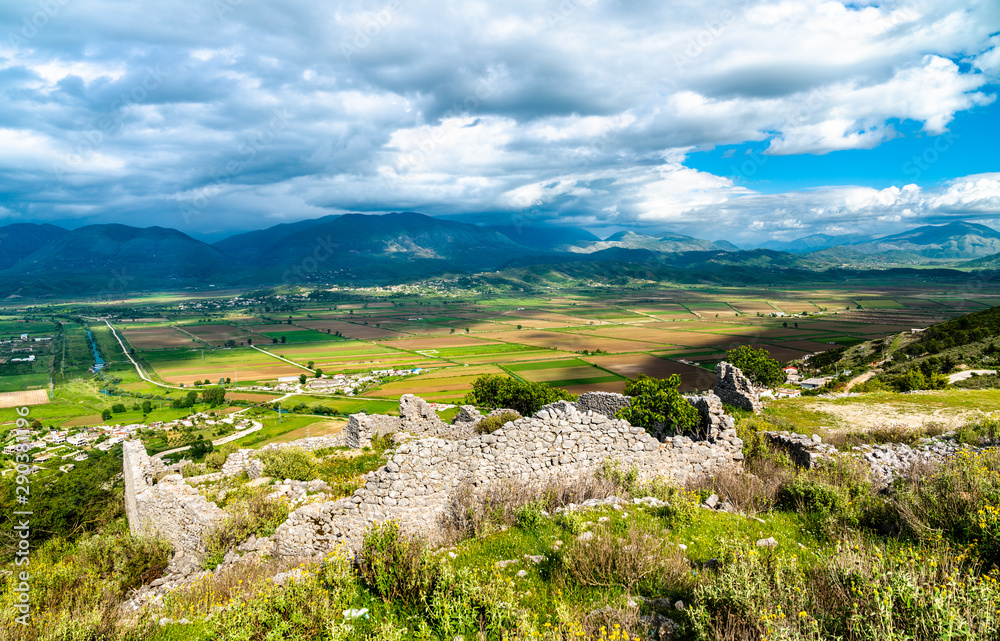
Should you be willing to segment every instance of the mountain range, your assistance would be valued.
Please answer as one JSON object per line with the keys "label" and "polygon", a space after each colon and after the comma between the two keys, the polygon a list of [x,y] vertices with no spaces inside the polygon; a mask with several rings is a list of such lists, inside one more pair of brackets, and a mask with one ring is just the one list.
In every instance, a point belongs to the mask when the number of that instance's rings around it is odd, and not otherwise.
{"label": "mountain range", "polygon": [[388,283],[441,275],[530,269],[531,274],[562,269],[584,274],[601,274],[601,264],[634,271],[638,265],[658,273],[684,271],[713,281],[737,270],[760,271],[752,277],[773,280],[776,275],[840,268],[938,263],[984,269],[1000,268],[1000,233],[982,225],[962,222],[922,227],[879,238],[816,235],[745,251],[725,241],[709,241],[676,234],[653,236],[624,231],[602,239],[580,228],[528,226],[480,226],[407,212],[378,215],[352,214],[327,216],[235,235],[210,245],[174,229],[158,227],[139,228],[116,224],[89,225],[69,231],[53,225],[21,223],[0,227],[0,295],[112,291],[233,285],[328,283]]}

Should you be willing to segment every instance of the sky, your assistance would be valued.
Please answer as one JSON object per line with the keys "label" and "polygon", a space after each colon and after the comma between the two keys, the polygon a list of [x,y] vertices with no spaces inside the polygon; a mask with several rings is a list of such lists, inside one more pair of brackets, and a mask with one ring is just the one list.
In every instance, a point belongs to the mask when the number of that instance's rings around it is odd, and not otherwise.
{"label": "sky", "polygon": [[639,0],[373,1],[147,0],[0,0],[0,223],[49,222],[71,228],[96,223],[173,227],[203,239],[336,213],[413,211],[475,223],[580,226],[603,237],[625,229],[647,234],[668,231],[745,245],[822,233],[880,236],[922,225],[964,220],[1000,228],[1000,104],[1000,3],[995,0],[902,0],[890,2]]}

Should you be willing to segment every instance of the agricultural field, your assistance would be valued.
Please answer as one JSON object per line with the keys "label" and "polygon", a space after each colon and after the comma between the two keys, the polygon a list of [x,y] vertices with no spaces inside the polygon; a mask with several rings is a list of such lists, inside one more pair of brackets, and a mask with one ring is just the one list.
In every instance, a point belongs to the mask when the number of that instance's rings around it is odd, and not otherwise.
{"label": "agricultural field", "polygon": [[[35,346],[36,362],[0,364],[0,392],[43,390],[54,384],[47,404],[33,406],[42,418],[55,424],[97,424],[109,400],[96,392],[110,381],[126,392],[173,400],[197,381],[226,379],[243,384],[273,384],[281,377],[298,377],[310,361],[327,375],[394,369],[420,372],[363,389],[364,400],[392,412],[399,395],[411,392],[442,403],[461,402],[476,377],[485,373],[506,374],[567,389],[575,393],[592,390],[621,391],[627,379],[643,374],[659,377],[679,374],[684,391],[710,388],[714,382],[713,368],[727,350],[747,343],[764,349],[782,362],[872,338],[903,333],[1000,302],[987,292],[968,299],[937,289],[910,288],[798,290],[685,286],[632,293],[561,291],[542,296],[407,297],[390,301],[370,297],[336,304],[286,303],[271,309],[225,310],[205,294],[186,298],[202,308],[199,312],[177,304],[183,294],[136,298],[137,308],[113,321],[142,367],[159,385],[142,381],[103,322],[40,313],[0,315],[0,343],[23,334],[53,336],[49,346]],[[357,397],[314,396],[306,403],[343,411],[359,407]],[[233,389],[231,399],[243,402],[268,401],[279,396]],[[87,371],[95,362],[87,330],[106,366],[99,375]],[[851,418],[826,417],[824,425]],[[267,351],[248,348],[249,339]],[[81,315],[91,318],[100,313],[92,310]]]}

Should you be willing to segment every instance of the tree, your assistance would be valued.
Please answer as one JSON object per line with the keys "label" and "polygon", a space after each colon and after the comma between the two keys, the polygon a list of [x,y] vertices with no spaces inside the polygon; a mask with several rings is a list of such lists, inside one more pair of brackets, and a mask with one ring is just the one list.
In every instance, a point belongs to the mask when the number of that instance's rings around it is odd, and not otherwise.
{"label": "tree", "polygon": [[228,339],[230,340],[225,341],[225,346],[230,348],[235,347],[236,343],[237,342],[233,339]]}
{"label": "tree", "polygon": [[125,413],[126,409],[125,405],[121,403],[117,403],[111,406],[111,411],[115,413]]}
{"label": "tree", "polygon": [[144,400],[141,406],[141,409],[144,415],[148,415],[152,410],[152,403],[148,400]]}
{"label": "tree", "polygon": [[521,330],[522,329],[522,325],[519,324],[516,326],[517,330]]}
{"label": "tree", "polygon": [[253,340],[252,338],[248,338],[246,342],[247,342],[247,345],[251,345],[253,344]]}
{"label": "tree", "polygon": [[285,336],[281,336],[280,338],[280,342],[281,344],[285,344],[286,342],[286,338]]}
{"label": "tree", "polygon": [[727,352],[726,359],[729,363],[738,368],[756,385],[764,387],[774,387],[786,381],[786,375],[778,361],[770,357],[767,351],[763,349],[756,349],[748,345],[743,345]]}
{"label": "tree", "polygon": [[314,367],[314,361],[311,360],[307,362],[307,368],[309,369],[313,369]]}
{"label": "tree", "polygon": [[43,425],[40,420],[36,418],[32,421],[31,425],[31,429],[36,430],[40,429],[44,426]]}
{"label": "tree", "polygon": [[649,428],[664,428],[676,432],[690,432],[700,427],[701,419],[700,413],[679,393],[678,388],[681,383],[681,376],[674,374],[662,380],[640,374],[637,379],[628,381],[624,393],[632,398],[629,406],[619,411],[616,416],[629,421],[633,425]]}
{"label": "tree", "polygon": [[535,413],[544,405],[561,400],[575,400],[576,396],[562,389],[550,387],[544,383],[519,381],[509,377],[493,374],[478,377],[473,384],[473,390],[466,398],[467,403],[495,408],[513,409],[525,416]]}
{"label": "tree", "polygon": [[320,378],[322,375],[323,371],[321,368],[317,368],[315,371],[315,378]]}
{"label": "tree", "polygon": [[307,380],[307,376],[303,373],[304,374],[300,374],[299,380],[300,384],[305,384]]}
{"label": "tree", "polygon": [[218,386],[213,386],[206,389],[202,392],[202,401],[213,407],[223,404],[225,401],[225,388]]}
{"label": "tree", "polygon": [[101,415],[102,421],[106,422],[110,420],[112,417],[112,411],[106,408],[102,411]]}
{"label": "tree", "polygon": [[193,459],[198,459],[203,457],[214,450],[214,446],[211,441],[206,439],[201,435],[199,435],[196,441],[190,446],[190,453]]}

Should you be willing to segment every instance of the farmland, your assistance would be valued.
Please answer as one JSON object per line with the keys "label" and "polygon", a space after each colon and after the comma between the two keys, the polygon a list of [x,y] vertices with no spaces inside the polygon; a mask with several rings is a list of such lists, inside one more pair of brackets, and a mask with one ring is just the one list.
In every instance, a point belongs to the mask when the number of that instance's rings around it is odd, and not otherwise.
{"label": "farmland", "polygon": [[[559,291],[544,295],[490,296],[457,290],[448,294],[388,296],[363,290],[353,292],[356,302],[313,304],[305,297],[283,297],[232,310],[232,299],[174,295],[147,298],[111,320],[135,359],[160,386],[141,380],[104,322],[72,320],[62,310],[19,312],[9,310],[0,315],[0,336],[18,340],[21,334],[53,336],[49,345],[29,344],[39,358],[32,364],[5,365],[0,391],[42,389],[55,382],[48,405],[37,406],[44,421],[93,424],[108,400],[88,397],[81,386],[63,388],[75,379],[98,378],[87,387],[93,393],[111,381],[127,394],[145,394],[169,400],[185,394],[179,387],[226,380],[232,402],[261,403],[276,400],[282,393],[250,389],[277,385],[278,378],[295,382],[301,374],[358,375],[374,371],[407,372],[361,388],[357,394],[390,409],[401,394],[414,393],[439,402],[460,402],[480,374],[502,374],[581,392],[590,390],[621,391],[627,380],[641,374],[659,377],[679,374],[684,392],[712,387],[715,365],[727,350],[747,343],[763,349],[784,363],[810,354],[921,327],[1000,302],[993,292],[977,292],[973,299],[935,288],[831,289],[820,291],[686,286],[634,292]],[[343,413],[359,406],[360,398],[298,395],[291,400]],[[106,364],[102,374],[87,373],[93,361],[87,330]],[[90,305],[75,305],[76,314],[108,316]]]}

